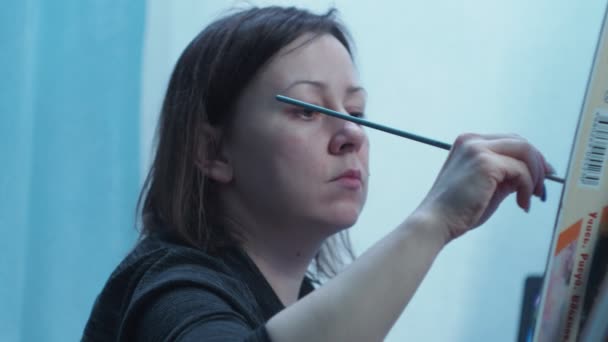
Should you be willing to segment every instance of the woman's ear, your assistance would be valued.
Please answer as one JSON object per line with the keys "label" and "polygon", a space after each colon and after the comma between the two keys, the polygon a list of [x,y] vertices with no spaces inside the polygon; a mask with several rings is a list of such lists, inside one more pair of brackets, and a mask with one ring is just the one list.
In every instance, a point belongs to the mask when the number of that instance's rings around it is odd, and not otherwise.
{"label": "woman's ear", "polygon": [[222,155],[221,136],[221,130],[205,123],[202,128],[200,143],[198,147],[196,163],[206,177],[220,183],[229,183],[233,177],[233,170],[227,158]]}

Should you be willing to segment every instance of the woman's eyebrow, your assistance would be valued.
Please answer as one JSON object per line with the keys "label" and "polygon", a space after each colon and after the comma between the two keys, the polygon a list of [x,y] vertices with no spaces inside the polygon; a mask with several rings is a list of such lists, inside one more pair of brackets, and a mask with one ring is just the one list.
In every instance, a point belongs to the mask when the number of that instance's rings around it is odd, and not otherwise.
{"label": "woman's eyebrow", "polygon": [[[323,82],[319,81],[307,80],[296,80],[283,90],[281,93],[285,93],[292,88],[299,85],[308,85],[312,86],[321,90],[325,90],[327,88],[327,84]],[[366,90],[360,86],[349,86],[346,90],[346,94],[350,95],[358,92],[362,92],[365,94],[367,94]]]}
{"label": "woman's eyebrow", "polygon": [[363,87],[359,86],[349,86],[346,91],[347,95],[351,95],[357,93],[362,93],[366,96],[367,95],[367,91]]}
{"label": "woman's eyebrow", "polygon": [[292,88],[299,85],[310,85],[314,87],[323,90],[328,86],[324,83],[319,81],[307,80],[297,80],[293,82],[288,86],[288,87],[283,90],[283,92],[286,92]]}

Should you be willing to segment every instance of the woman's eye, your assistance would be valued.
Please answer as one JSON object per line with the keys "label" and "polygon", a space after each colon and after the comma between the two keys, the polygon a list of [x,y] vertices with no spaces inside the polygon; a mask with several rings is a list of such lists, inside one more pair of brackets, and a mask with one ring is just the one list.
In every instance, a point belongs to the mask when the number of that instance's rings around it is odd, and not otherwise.
{"label": "woman's eye", "polygon": [[349,114],[352,116],[359,118],[364,118],[365,116],[363,112],[350,112]]}
{"label": "woman's eye", "polygon": [[304,119],[309,120],[313,119],[318,113],[312,110],[306,109],[301,109],[297,111],[297,113],[300,117]]}

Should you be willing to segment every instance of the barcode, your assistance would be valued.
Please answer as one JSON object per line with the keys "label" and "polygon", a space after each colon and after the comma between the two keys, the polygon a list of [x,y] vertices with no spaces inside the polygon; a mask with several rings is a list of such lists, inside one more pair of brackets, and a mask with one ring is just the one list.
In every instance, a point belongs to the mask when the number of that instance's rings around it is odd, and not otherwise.
{"label": "barcode", "polygon": [[591,130],[591,132],[583,162],[582,171],[580,181],[583,185],[596,187],[600,184],[607,148],[608,150],[608,114],[596,111],[594,121]]}

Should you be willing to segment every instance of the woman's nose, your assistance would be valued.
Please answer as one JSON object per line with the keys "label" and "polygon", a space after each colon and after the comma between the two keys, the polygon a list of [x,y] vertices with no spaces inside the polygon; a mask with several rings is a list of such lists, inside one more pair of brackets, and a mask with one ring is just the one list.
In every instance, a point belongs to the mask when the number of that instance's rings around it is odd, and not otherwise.
{"label": "woman's nose", "polygon": [[352,122],[336,118],[331,118],[337,123],[329,146],[329,152],[333,154],[341,154],[359,151],[368,138],[362,126]]}

